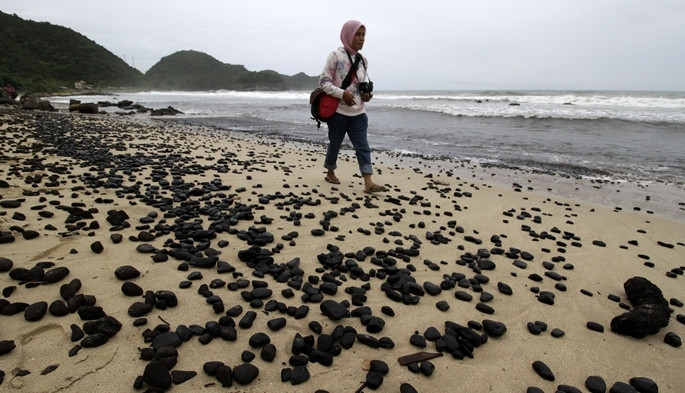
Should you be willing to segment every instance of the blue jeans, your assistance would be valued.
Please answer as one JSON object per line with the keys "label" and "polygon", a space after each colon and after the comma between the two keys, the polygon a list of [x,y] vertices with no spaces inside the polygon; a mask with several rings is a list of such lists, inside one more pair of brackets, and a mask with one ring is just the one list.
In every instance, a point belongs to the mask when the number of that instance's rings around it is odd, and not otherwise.
{"label": "blue jeans", "polygon": [[329,140],[324,167],[329,170],[333,170],[337,169],[337,160],[340,149],[345,136],[347,134],[355,150],[355,154],[359,165],[360,171],[362,175],[373,174],[373,170],[371,162],[371,150],[369,146],[367,138],[368,118],[365,113],[352,117],[343,115],[336,113],[332,119],[328,121],[328,132]]}

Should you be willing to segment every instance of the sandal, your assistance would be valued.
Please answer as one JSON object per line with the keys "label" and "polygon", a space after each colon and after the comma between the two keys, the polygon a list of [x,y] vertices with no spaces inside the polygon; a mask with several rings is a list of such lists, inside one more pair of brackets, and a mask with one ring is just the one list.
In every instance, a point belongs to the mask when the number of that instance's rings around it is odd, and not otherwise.
{"label": "sandal", "polygon": [[339,179],[335,178],[331,178],[327,176],[323,179],[327,182],[333,184],[340,184],[340,183]]}
{"label": "sandal", "polygon": [[372,185],[372,186],[367,189],[364,190],[365,193],[369,193],[370,194],[380,192],[384,192],[388,190],[383,186],[375,184]]}

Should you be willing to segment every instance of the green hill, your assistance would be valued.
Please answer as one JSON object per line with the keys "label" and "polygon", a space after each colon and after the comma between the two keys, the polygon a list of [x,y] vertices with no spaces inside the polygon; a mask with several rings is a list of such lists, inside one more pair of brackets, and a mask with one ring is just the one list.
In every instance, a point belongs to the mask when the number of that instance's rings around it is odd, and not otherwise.
{"label": "green hill", "polygon": [[145,73],[145,86],[149,88],[173,90],[233,90],[252,91],[256,90],[267,91],[298,90],[314,88],[318,82],[318,77],[311,77],[302,73],[292,76],[283,75],[271,70],[259,71],[250,71],[241,65],[225,64],[205,53],[189,50],[177,52],[163,58]]}
{"label": "green hill", "polygon": [[148,70],[145,76],[145,86],[152,88],[178,90],[285,90],[289,87],[286,81],[289,77],[281,75],[274,71],[248,71],[243,65],[234,65],[222,63],[218,60],[202,52],[189,50],[180,51],[165,57]]}
{"label": "green hill", "polygon": [[93,41],[70,29],[45,22],[36,22],[23,19],[15,15],[11,15],[0,12],[0,47],[3,51],[0,55],[0,84],[10,83],[18,87],[35,91],[55,91],[62,86],[73,87],[74,81],[85,81],[97,88],[106,88],[112,86],[136,86],[142,81],[143,73],[129,66],[121,59]]}
{"label": "green hill", "polygon": [[241,65],[226,64],[204,53],[190,50],[177,52],[163,58],[144,75],[108,50],[82,35],[70,29],[45,22],[36,22],[0,12],[0,86],[10,83],[23,91],[54,92],[63,86],[72,89],[76,81],[84,81],[95,89],[104,90],[114,87],[158,89],[163,90],[304,90],[316,87],[318,79],[301,73],[291,76],[283,75],[271,70],[259,71],[250,71]]}

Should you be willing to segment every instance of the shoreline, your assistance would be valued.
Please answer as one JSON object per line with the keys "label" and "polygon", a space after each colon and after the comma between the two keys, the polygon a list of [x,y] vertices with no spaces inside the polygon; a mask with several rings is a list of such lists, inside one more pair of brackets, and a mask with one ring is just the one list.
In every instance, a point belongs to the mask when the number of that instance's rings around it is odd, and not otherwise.
{"label": "shoreline", "polygon": [[[151,119],[0,110],[3,149],[0,176],[3,183],[0,213],[0,267],[12,265],[0,273],[3,349],[11,340],[15,348],[0,356],[1,389],[30,392],[131,391],[135,386],[173,391],[217,390],[230,383],[230,392],[357,391],[365,380],[380,384],[377,392],[409,391],[436,392],[448,385],[468,392],[525,391],[533,386],[548,392],[563,384],[582,389],[590,376],[600,376],[609,387],[641,376],[655,382],[663,392],[679,392],[682,348],[664,342],[667,334],[685,337],[682,266],[685,255],[683,206],[671,204],[680,198],[652,185],[604,184],[482,167],[475,164],[374,154],[375,179],[390,188],[386,194],[364,195],[354,155],[346,149],[339,159],[341,186],[324,183],[323,152],[320,146]],[[673,310],[668,326],[639,340],[610,331],[611,319],[633,308],[623,289],[625,281],[639,275],[657,285]],[[403,366],[399,357],[423,351],[443,354],[439,357]],[[541,361],[555,376],[553,382],[538,372]],[[64,301],[67,312],[58,317],[51,305]],[[588,196],[584,199],[558,195],[572,192]],[[18,308],[25,308],[10,315],[7,306]],[[73,339],[80,328],[86,337]]]}
{"label": "shoreline", "polygon": [[[374,160],[385,164],[419,168],[433,174],[443,174],[449,171],[451,176],[473,179],[514,190],[532,191],[544,195],[579,200],[614,209],[647,213],[678,221],[685,221],[685,188],[680,184],[657,181],[652,182],[624,179],[605,179],[591,178],[579,175],[569,175],[527,168],[522,168],[505,165],[485,165],[475,162],[446,157],[435,157],[416,154],[404,154],[376,148],[372,146]],[[254,141],[264,138],[278,140],[286,147],[325,150],[325,144],[294,138],[279,134],[266,134],[257,132],[230,130],[215,126],[199,125],[185,119],[155,119],[142,120],[172,125],[182,124],[195,129],[203,129],[214,136],[231,135],[243,139]],[[340,152],[353,156],[354,152],[350,144],[345,141]],[[541,182],[545,187],[535,186]]]}

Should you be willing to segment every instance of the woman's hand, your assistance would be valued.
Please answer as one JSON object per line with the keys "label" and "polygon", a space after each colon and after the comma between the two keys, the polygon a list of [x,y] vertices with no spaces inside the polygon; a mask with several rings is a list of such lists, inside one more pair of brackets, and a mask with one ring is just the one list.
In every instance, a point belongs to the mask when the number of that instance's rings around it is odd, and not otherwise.
{"label": "woman's hand", "polygon": [[346,90],[345,90],[342,98],[345,103],[349,106],[353,106],[355,105],[354,94]]}
{"label": "woman's hand", "polygon": [[373,96],[373,94],[371,93],[362,93],[361,96],[363,101],[365,102],[369,102]]}

